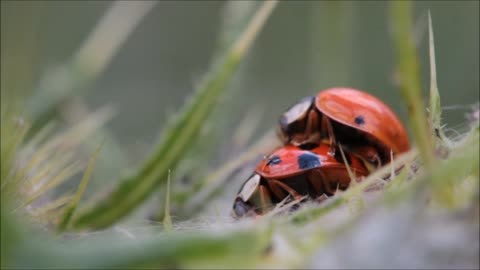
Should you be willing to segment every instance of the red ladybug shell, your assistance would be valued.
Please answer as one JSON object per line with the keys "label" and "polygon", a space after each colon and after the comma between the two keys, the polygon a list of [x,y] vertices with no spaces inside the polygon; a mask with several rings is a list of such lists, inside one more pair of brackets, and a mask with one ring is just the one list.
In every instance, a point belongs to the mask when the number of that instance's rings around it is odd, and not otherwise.
{"label": "red ladybug shell", "polygon": [[365,92],[350,88],[331,88],[322,91],[316,96],[315,105],[319,111],[328,117],[340,123],[362,131],[371,136],[391,150],[395,153],[401,153],[409,150],[410,146],[407,132],[398,118],[387,105],[377,98]]}
{"label": "red ladybug shell", "polygon": [[[328,144],[322,144],[310,150],[304,150],[297,146],[291,145],[284,146],[276,150],[266,158],[260,162],[256,168],[256,172],[265,178],[270,179],[274,178],[277,179],[285,178],[298,175],[315,168],[341,168],[346,169],[345,164],[336,160],[336,159],[328,154],[330,148]],[[349,166],[356,175],[368,175],[367,171],[359,159],[346,153],[345,154],[350,162]]]}

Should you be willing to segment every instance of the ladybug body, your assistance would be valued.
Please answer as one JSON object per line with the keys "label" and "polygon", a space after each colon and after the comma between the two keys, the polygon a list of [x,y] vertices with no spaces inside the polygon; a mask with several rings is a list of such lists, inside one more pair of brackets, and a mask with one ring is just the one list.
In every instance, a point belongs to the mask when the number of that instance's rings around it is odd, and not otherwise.
{"label": "ladybug body", "polygon": [[[305,197],[316,199],[325,196],[332,196],[337,189],[344,190],[349,186],[351,180],[340,153],[334,156],[329,155],[330,146],[324,143],[319,145],[306,145],[302,147],[291,145],[284,146],[276,150],[258,164],[254,173],[242,186],[233,205],[233,215],[238,218],[247,215],[261,215],[268,211],[275,205],[283,201],[288,197],[299,200]],[[349,166],[356,177],[366,176],[368,171],[360,160],[349,153],[345,153]]]}
{"label": "ladybug body", "polygon": [[326,138],[330,141],[331,148],[330,155],[334,154],[336,143],[339,142],[351,152],[363,160],[379,166],[390,161],[390,152],[394,154],[408,151],[410,147],[407,132],[396,115],[387,105],[377,98],[365,92],[350,88],[331,88],[321,91],[317,96],[305,98],[287,110],[280,119],[280,134],[285,143],[300,145],[307,143],[314,143]]}

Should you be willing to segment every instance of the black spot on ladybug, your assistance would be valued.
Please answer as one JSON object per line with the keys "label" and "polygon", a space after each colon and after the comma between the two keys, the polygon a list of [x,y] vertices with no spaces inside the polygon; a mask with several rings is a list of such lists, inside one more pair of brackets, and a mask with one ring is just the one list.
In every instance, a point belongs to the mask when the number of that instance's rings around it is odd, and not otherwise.
{"label": "black spot on ladybug", "polygon": [[304,153],[298,157],[298,164],[300,169],[307,169],[319,167],[321,164],[320,160],[319,160],[318,156],[315,155],[310,153]]}
{"label": "black spot on ladybug", "polygon": [[362,117],[364,116],[356,116],[354,120],[357,125],[363,125],[365,122],[364,118]]}
{"label": "black spot on ladybug", "polygon": [[270,156],[269,160],[266,165],[268,166],[273,165],[280,164],[282,161],[280,157],[276,155],[271,157]]}

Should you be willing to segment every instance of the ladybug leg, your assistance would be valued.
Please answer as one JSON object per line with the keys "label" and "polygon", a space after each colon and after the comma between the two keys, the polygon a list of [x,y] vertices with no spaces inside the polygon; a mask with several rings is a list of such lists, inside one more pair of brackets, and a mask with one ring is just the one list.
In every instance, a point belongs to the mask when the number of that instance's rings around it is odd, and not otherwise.
{"label": "ladybug leg", "polygon": [[326,177],[325,173],[320,170],[313,170],[310,174],[308,178],[308,179],[314,188],[316,193],[315,200],[319,202],[326,200],[329,197],[334,195],[336,191],[339,187],[339,183],[336,183],[335,188],[332,182]]}
{"label": "ladybug leg", "polygon": [[301,200],[302,196],[292,188],[285,184],[280,181],[273,179],[271,179],[267,181],[269,186],[271,190],[274,194],[276,196],[281,200],[287,196],[287,194],[291,195],[295,200]]}
{"label": "ladybug leg", "polygon": [[275,184],[276,180],[268,179],[270,180],[267,180],[268,187],[269,187],[271,192],[272,192],[274,196],[280,200],[283,200],[287,195],[287,193],[277,185]]}
{"label": "ladybug leg", "polygon": [[376,149],[370,146],[357,146],[352,149],[352,153],[359,157],[365,164],[367,168],[371,168],[372,166],[370,165],[373,165],[373,169],[378,168],[382,166],[382,163],[379,155]]}
{"label": "ladybug leg", "polygon": [[[340,182],[336,179],[329,179],[325,179],[325,186],[329,187],[326,190],[328,194],[326,195],[330,196],[333,196],[336,192],[336,191],[340,189]],[[334,181],[332,182],[331,180],[332,180]]]}
{"label": "ladybug leg", "polygon": [[323,115],[322,116],[322,130],[326,130],[329,140],[330,149],[328,153],[331,156],[335,156],[336,148],[336,141],[332,125],[330,120],[327,116]]}
{"label": "ladybug leg", "polygon": [[259,192],[260,208],[262,213],[269,211],[273,204],[272,205],[271,195],[267,187],[263,185],[262,184],[259,188]]}
{"label": "ladybug leg", "polygon": [[320,170],[312,170],[309,174],[307,178],[310,183],[314,189],[316,196],[317,197],[325,193],[324,181],[323,180],[325,177],[324,173]]}
{"label": "ladybug leg", "polygon": [[305,131],[304,134],[304,141],[316,141],[320,139],[316,137],[319,137],[318,132],[316,135],[315,133],[318,129],[318,122],[319,122],[318,118],[318,114],[315,110],[311,109],[308,114]]}

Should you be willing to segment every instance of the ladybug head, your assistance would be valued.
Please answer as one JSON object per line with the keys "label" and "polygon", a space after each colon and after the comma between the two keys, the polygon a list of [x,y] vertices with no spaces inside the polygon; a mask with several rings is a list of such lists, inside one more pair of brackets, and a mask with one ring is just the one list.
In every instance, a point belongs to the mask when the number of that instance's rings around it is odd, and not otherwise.
{"label": "ladybug head", "polygon": [[237,197],[234,203],[232,215],[234,218],[238,218],[246,216],[255,216],[255,207],[251,204],[250,200],[254,194],[258,191],[258,187],[260,183],[261,177],[257,174],[253,174],[243,185],[238,193]]}
{"label": "ladybug head", "polygon": [[287,111],[283,113],[279,121],[279,135],[284,142],[288,143],[291,141],[296,142],[298,137],[302,137],[311,121],[309,118],[310,113],[313,108],[315,97],[311,96],[304,98],[289,108]]}
{"label": "ladybug head", "polygon": [[253,209],[254,207],[247,202],[245,202],[241,199],[237,197],[234,203],[231,215],[234,219],[237,219],[245,217],[252,217],[256,216],[256,214]]}

